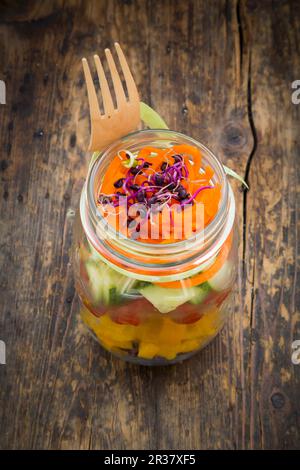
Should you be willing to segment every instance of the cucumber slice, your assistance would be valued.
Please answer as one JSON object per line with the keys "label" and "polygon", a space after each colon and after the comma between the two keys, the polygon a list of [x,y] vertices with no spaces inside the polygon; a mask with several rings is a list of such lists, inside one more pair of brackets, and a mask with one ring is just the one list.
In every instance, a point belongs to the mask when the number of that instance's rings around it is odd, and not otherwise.
{"label": "cucumber slice", "polygon": [[121,276],[120,275],[116,273],[118,276],[119,282],[121,281],[121,284],[119,290],[120,294],[130,294],[132,290],[132,289],[136,289],[136,285],[137,281],[136,280],[131,278],[127,278],[123,276],[120,280]]}
{"label": "cucumber slice", "polygon": [[136,281],[120,274],[102,262],[97,262],[91,257],[86,263],[86,269],[89,279],[89,286],[91,295],[95,303],[101,303],[105,305],[113,305],[118,303],[122,300],[122,296],[130,291],[133,287]]}
{"label": "cucumber slice", "polygon": [[226,261],[220,269],[213,277],[209,279],[208,283],[210,287],[214,290],[218,292],[226,289],[231,286],[230,285],[232,281],[233,277],[233,263],[230,261]]}
{"label": "cucumber slice", "polygon": [[90,251],[90,259],[96,262],[99,262],[99,260],[101,264],[101,261],[102,263],[101,258],[99,254],[96,250],[92,245],[93,244],[89,243]]}
{"label": "cucumber slice", "polygon": [[145,281],[143,281],[137,280],[135,285],[135,289],[138,290],[139,290],[145,287],[152,285],[152,283]]}
{"label": "cucumber slice", "polygon": [[201,285],[194,287],[195,294],[193,298],[189,301],[193,304],[198,304],[202,303],[205,298],[206,298],[208,294],[211,290],[211,288],[207,281]]}
{"label": "cucumber slice", "polygon": [[168,129],[168,126],[158,113],[149,106],[146,104],[142,102],[140,102],[140,108],[141,120],[151,129]]}
{"label": "cucumber slice", "polygon": [[138,289],[141,294],[158,310],[162,313],[166,313],[170,312],[175,309],[179,306],[189,301],[196,296],[196,288],[180,289],[170,288],[172,289],[165,288],[151,284],[151,285]]}
{"label": "cucumber slice", "polygon": [[102,279],[99,268],[93,261],[87,261],[86,264],[86,270],[88,275],[89,281],[89,288],[94,302],[98,303],[101,299],[102,295],[102,290],[101,286],[102,282]]}

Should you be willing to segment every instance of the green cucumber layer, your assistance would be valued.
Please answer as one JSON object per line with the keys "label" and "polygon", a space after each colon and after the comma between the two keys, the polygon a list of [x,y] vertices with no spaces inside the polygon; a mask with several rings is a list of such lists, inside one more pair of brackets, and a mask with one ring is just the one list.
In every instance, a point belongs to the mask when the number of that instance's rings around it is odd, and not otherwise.
{"label": "green cucumber layer", "polygon": [[89,288],[93,300],[96,304],[100,303],[107,306],[117,304],[121,302],[124,295],[130,291],[136,282],[135,280],[122,276],[108,266],[101,262],[91,259],[86,262],[86,269],[89,279]]}
{"label": "green cucumber layer", "polygon": [[193,304],[200,304],[204,301],[211,289],[210,285],[206,282],[204,282],[204,283],[198,286],[196,286],[193,288],[195,293],[194,297],[189,301]]}
{"label": "green cucumber layer", "polygon": [[219,292],[228,288],[231,284],[232,280],[233,268],[233,264],[232,262],[227,260],[220,269],[213,277],[209,279],[208,283],[211,288],[212,289],[218,292]]}
{"label": "green cucumber layer", "polygon": [[211,289],[207,286],[202,289],[201,287],[193,287],[184,289],[166,288],[158,286],[152,284],[139,289],[139,292],[161,313],[168,313],[174,310],[181,305],[189,301],[195,304],[201,303],[207,295],[210,290]]}
{"label": "green cucumber layer", "polygon": [[141,281],[123,275],[102,261],[95,249],[91,248],[91,256],[85,264],[89,280],[90,292],[93,300],[96,304],[113,305],[120,303],[124,298],[132,296],[141,295],[145,298],[161,313],[169,313],[184,303],[189,302],[195,305],[200,304],[204,301],[211,290],[219,292],[229,287],[232,280],[233,265],[231,261],[226,261],[219,271],[208,281],[197,286],[177,289],[167,288],[153,284],[149,282]]}

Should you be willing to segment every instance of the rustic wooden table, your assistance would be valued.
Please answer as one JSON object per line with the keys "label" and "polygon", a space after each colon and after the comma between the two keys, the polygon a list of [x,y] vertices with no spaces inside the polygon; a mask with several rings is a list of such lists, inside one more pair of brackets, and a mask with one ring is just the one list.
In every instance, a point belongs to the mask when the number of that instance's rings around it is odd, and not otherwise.
{"label": "rustic wooden table", "polygon": [[[298,448],[300,441],[300,366],[292,363],[292,341],[300,339],[299,294],[297,275],[299,197],[300,106],[292,103],[292,82],[300,77],[300,10],[298,1],[145,0],[17,2],[0,1],[0,79],[6,83],[6,105],[0,105],[1,179],[1,272],[0,339],[6,343],[6,365],[0,365],[0,448],[93,449],[261,449]],[[167,368],[143,368],[118,361],[103,351],[84,331],[80,323],[69,254],[72,241],[73,212],[76,208],[88,161],[86,153],[89,131],[88,108],[80,58],[110,46],[119,39],[129,60],[143,100],[158,110],[173,129],[186,133],[208,145],[224,162],[248,179],[251,189],[244,193],[233,180],[240,226],[240,264],[235,311],[222,333],[204,351],[185,363]]]}

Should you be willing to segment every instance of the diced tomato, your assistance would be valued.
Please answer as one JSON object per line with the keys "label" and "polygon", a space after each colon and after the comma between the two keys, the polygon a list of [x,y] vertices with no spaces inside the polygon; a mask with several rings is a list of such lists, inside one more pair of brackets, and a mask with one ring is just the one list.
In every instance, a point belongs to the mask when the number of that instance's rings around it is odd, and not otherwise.
{"label": "diced tomato", "polygon": [[227,289],[226,291],[218,292],[212,290],[204,301],[203,304],[206,305],[210,304],[214,304],[218,307],[220,307],[224,300],[227,298],[231,291],[231,289]]}
{"label": "diced tomato", "polygon": [[85,265],[85,264],[81,259],[80,264],[80,277],[83,281],[88,282],[89,282],[89,279],[87,271]]}
{"label": "diced tomato", "polygon": [[149,302],[145,299],[137,299],[125,304],[118,307],[114,307],[112,312],[111,317],[113,321],[119,324],[130,324],[136,326],[138,325],[149,316],[149,313],[153,315],[153,308]]}
{"label": "diced tomato", "polygon": [[129,324],[134,326],[138,326],[140,323],[141,322],[138,314],[136,313],[129,313],[129,312],[126,314],[120,315],[114,318],[114,321],[119,324]]}
{"label": "diced tomato", "polygon": [[184,324],[189,324],[197,322],[203,315],[199,307],[199,305],[194,305],[187,302],[187,303],[184,304],[178,307],[174,312],[170,314],[170,318],[177,323]]}
{"label": "diced tomato", "polygon": [[228,296],[230,294],[231,290],[228,290],[226,291],[221,294],[219,294],[219,295],[215,302],[218,307],[222,306],[221,305],[225,300]]}

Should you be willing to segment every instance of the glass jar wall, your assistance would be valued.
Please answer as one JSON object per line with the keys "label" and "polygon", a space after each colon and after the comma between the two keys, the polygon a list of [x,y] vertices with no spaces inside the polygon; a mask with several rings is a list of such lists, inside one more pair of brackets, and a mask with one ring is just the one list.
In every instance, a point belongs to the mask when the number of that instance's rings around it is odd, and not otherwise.
{"label": "glass jar wall", "polygon": [[[156,365],[168,364],[183,360],[201,349],[215,337],[222,327],[231,310],[233,290],[237,268],[237,238],[234,197],[222,166],[216,157],[203,145],[188,137],[172,131],[141,131],[127,136],[100,154],[92,166],[83,189],[75,226],[74,247],[74,263],[76,287],[82,303],[81,315],[84,322],[105,349],[126,360],[146,365]],[[111,233],[97,206],[97,197],[103,176],[113,158],[120,150],[125,149],[135,154],[142,148],[149,146],[165,149],[177,144],[190,145],[200,150],[204,167],[208,164],[213,170],[212,183],[221,185],[221,195],[218,211],[211,222],[199,233],[193,234],[187,239],[170,243],[148,243]]]}

